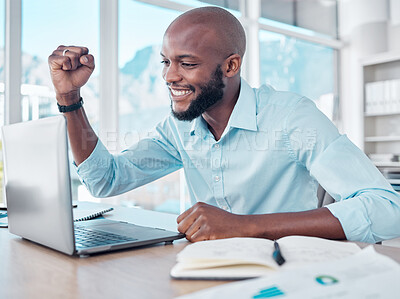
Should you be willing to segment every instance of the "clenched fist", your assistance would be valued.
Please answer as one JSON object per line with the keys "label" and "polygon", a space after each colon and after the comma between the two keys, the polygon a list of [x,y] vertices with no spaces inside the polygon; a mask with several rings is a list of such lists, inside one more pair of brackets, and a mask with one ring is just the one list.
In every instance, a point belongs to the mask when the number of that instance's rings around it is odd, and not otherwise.
{"label": "clenched fist", "polygon": [[178,226],[178,231],[185,234],[187,239],[192,242],[225,238],[250,236],[249,226],[247,221],[248,215],[239,215],[227,212],[221,209],[202,202],[198,202],[193,206],[184,212],[177,218]]}
{"label": "clenched fist", "polygon": [[84,47],[70,46],[65,46],[61,45],[49,56],[48,60],[52,81],[55,88],[57,101],[58,101],[60,105],[70,105],[77,102],[80,97],[80,88],[87,82],[95,67],[94,58],[89,52],[88,48]]}

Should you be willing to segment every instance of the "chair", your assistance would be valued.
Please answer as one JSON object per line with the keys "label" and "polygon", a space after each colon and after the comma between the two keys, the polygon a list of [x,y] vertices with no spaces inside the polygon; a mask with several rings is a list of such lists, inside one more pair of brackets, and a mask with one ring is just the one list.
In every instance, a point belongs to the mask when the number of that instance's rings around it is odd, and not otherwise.
{"label": "chair", "polygon": [[331,203],[335,202],[335,201],[326,191],[320,184],[318,187],[317,193],[318,203],[318,208],[320,208]]}

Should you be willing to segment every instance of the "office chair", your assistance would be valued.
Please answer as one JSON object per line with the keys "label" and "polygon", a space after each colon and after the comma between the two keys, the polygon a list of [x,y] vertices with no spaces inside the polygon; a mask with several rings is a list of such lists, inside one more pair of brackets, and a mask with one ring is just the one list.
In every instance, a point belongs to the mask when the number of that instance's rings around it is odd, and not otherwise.
{"label": "office chair", "polygon": [[326,191],[320,184],[318,187],[317,193],[318,203],[318,208],[322,207],[331,203],[335,202],[335,201]]}

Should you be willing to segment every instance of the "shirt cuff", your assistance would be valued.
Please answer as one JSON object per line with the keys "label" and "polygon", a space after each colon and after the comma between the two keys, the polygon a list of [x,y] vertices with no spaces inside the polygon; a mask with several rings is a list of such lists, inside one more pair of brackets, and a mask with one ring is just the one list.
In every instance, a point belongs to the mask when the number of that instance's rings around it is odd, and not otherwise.
{"label": "shirt cuff", "polygon": [[352,241],[357,241],[370,243],[374,243],[376,242],[371,233],[371,228],[370,230],[371,223],[370,219],[364,216],[368,214],[364,205],[359,198],[350,198],[324,206],[329,209],[332,214],[339,220],[346,236],[347,240]]}

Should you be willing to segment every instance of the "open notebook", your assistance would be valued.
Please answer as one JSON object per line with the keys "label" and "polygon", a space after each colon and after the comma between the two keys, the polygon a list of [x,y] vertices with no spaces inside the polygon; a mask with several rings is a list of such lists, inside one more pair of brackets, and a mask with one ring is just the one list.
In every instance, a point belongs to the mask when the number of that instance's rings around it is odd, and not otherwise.
{"label": "open notebook", "polygon": [[177,255],[177,263],[172,269],[170,274],[173,278],[180,279],[209,279],[232,280],[250,278],[271,274],[282,269],[294,268],[318,262],[337,260],[358,252],[361,250],[356,244],[352,243],[328,240],[314,237],[296,236],[289,236],[278,239],[282,254],[287,262],[280,266],[273,258],[274,246],[274,241],[260,238],[235,238],[205,241],[194,243],[187,246]]}

